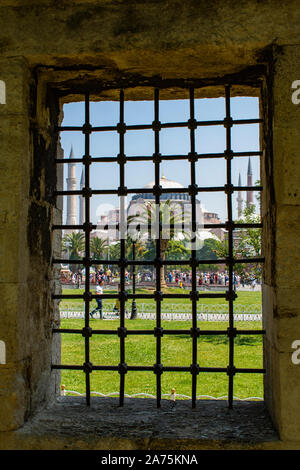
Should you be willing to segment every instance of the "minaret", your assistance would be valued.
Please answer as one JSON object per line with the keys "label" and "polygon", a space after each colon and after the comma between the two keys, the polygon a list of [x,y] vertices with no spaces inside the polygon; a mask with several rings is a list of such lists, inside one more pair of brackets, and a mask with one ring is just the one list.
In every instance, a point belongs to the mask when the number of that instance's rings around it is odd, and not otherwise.
{"label": "minaret", "polygon": [[[253,176],[251,163],[250,156],[248,161],[247,180],[247,186],[253,186],[252,177]],[[253,191],[247,191],[247,207],[250,207],[252,204],[253,206]]]}
{"label": "minaret", "polygon": [[[79,225],[83,225],[84,224],[85,216],[85,201],[84,197],[80,196],[79,197]],[[80,190],[82,190],[84,188],[85,184],[85,174],[84,169],[83,167],[80,182]]]}
{"label": "minaret", "polygon": [[[68,168],[67,187],[67,191],[71,191],[76,190],[76,164],[71,161],[74,157],[73,147],[72,145],[69,157],[70,161],[68,164]],[[66,225],[76,225],[76,195],[67,195],[67,214]]]}
{"label": "minaret", "polygon": [[[243,202],[242,193],[239,189],[237,199],[237,212],[238,218],[241,218],[243,210]],[[241,175],[239,172],[238,185],[240,187],[242,186],[241,181]]]}

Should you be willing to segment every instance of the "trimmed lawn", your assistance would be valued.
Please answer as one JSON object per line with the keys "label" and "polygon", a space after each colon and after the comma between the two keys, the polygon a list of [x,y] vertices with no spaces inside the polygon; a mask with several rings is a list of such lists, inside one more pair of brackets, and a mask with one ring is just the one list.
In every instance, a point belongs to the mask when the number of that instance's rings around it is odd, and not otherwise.
{"label": "trimmed lawn", "polygon": [[[203,335],[198,340],[198,362],[200,366],[213,367],[226,367],[228,363],[228,338],[224,335]],[[262,335],[238,335],[235,339],[234,356],[235,367],[248,368],[263,368]],[[125,340],[125,360],[128,365],[143,365],[152,366],[156,361],[156,339],[151,335],[128,335]],[[162,340],[162,365],[169,365],[189,366],[192,362],[192,340],[189,335],[182,334],[178,335],[163,335]],[[90,339],[90,361],[95,365],[118,365],[120,361],[120,340],[117,335],[95,334]],[[211,373],[203,372],[198,375],[197,384],[197,395],[206,395],[217,397],[226,396],[228,392],[228,378],[226,373]],[[240,373],[234,377],[234,396],[239,398],[256,397],[263,397],[263,374],[259,373],[252,374]],[[79,334],[62,334],[62,364],[82,365],[84,361],[84,338]],[[130,395],[138,393],[149,393],[155,395],[156,389],[156,377],[153,372],[135,372],[129,371],[125,377],[125,393]],[[174,387],[177,394],[191,396],[191,374],[187,372],[163,372],[162,377],[162,394],[169,394]],[[106,394],[119,391],[119,383],[120,377],[118,372],[95,371],[91,372],[91,391],[100,392]],[[81,371],[61,370],[61,382],[69,390],[85,393],[85,374]],[[90,326],[94,329],[105,329],[116,330],[119,326],[119,320],[109,320],[91,319]],[[155,321],[135,319],[126,321],[127,330],[142,329],[154,329]],[[60,328],[82,329],[84,325],[84,319],[62,319]],[[198,326],[203,330],[213,329],[220,330],[226,330],[229,323],[221,322],[198,322]],[[164,321],[162,327],[172,329],[191,329],[191,322],[181,321]],[[239,321],[234,324],[239,329],[261,329],[261,322],[243,322]],[[247,303],[247,298],[254,301],[258,293],[248,292],[239,297]],[[212,299],[214,303],[220,299]]]}

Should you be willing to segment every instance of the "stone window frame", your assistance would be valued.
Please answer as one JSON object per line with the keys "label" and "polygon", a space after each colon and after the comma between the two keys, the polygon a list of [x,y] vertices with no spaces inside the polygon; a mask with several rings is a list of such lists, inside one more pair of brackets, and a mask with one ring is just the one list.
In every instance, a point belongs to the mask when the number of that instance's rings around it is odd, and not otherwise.
{"label": "stone window frame", "polygon": [[[298,135],[297,113],[291,117],[290,108],[284,104],[290,100],[290,83],[295,77],[289,64],[294,63],[296,48],[287,46],[283,51],[274,46],[263,57],[263,65],[247,67],[233,74],[199,81],[206,87],[206,96],[216,97],[209,86],[239,83],[236,92],[245,96],[260,96],[261,114],[265,120],[261,147],[264,151],[261,174],[264,187],[262,202],[263,232],[265,260],[263,299],[264,322],[269,332],[264,344],[266,368],[265,383],[265,403],[239,402],[230,411],[220,402],[205,400],[191,412],[190,403],[178,399],[175,409],[170,410],[167,402],[157,411],[150,400],[128,399],[125,407],[121,410],[114,399],[100,399],[88,409],[83,399],[74,397],[60,397],[60,382],[59,371],[51,371],[51,365],[54,358],[59,362],[60,348],[59,335],[53,335],[51,330],[59,324],[57,301],[50,296],[56,287],[55,273],[51,261],[60,248],[60,241],[51,230],[52,225],[60,222],[61,208],[55,206],[53,197],[57,176],[53,170],[53,162],[61,151],[55,125],[62,121],[62,103],[75,100],[74,93],[86,91],[99,92],[99,83],[122,83],[124,87],[136,84],[137,88],[149,84],[149,77],[109,68],[65,64],[31,67],[26,59],[10,58],[4,62],[3,75],[7,85],[7,96],[14,97],[13,101],[8,100],[3,117],[5,123],[3,157],[9,170],[19,184],[12,188],[9,180],[9,197],[14,197],[15,189],[18,199],[13,219],[18,218],[19,230],[11,230],[6,237],[7,246],[17,240],[20,248],[8,270],[8,279],[14,279],[13,265],[26,281],[17,284],[20,297],[18,303],[14,302],[16,290],[7,283],[4,299],[11,307],[3,318],[3,331],[8,331],[10,336],[3,335],[7,348],[7,365],[1,365],[5,387],[5,406],[2,410],[1,436],[4,448],[33,449],[201,449],[266,449],[290,446],[287,442],[295,439],[298,424],[297,413],[290,406],[291,398],[296,400],[298,388],[285,387],[281,381],[290,375],[289,336],[277,339],[276,334],[281,333],[282,322],[287,322],[288,328],[297,323],[287,317],[296,311],[294,307],[286,309],[289,289],[277,287],[276,281],[286,267],[284,258],[287,254],[277,234],[286,233],[290,241],[294,230],[293,224],[282,227],[282,212],[291,198],[282,182],[281,170],[294,149],[296,155],[297,143],[285,153],[284,140],[286,122],[294,126],[292,135]],[[283,442],[279,441],[270,419],[270,414]],[[186,77],[194,71],[190,67],[183,70]],[[276,347],[283,344],[285,355]],[[275,74],[274,58],[279,66]],[[155,75],[153,81],[158,83],[161,79]],[[283,205],[277,200],[283,197]]]}

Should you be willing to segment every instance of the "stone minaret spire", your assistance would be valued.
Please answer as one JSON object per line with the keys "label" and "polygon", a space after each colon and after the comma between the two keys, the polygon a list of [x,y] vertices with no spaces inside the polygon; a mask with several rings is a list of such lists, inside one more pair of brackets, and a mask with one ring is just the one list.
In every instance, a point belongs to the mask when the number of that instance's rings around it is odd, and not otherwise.
{"label": "stone minaret spire", "polygon": [[[247,181],[247,186],[253,186],[252,177],[253,176],[251,163],[250,156],[248,162]],[[247,207],[250,207],[250,205],[253,205],[253,191],[247,191]]]}
{"label": "stone minaret spire", "polygon": [[[237,208],[238,218],[241,218],[243,210],[243,203],[242,192],[240,191],[238,191],[237,202]],[[242,186],[241,181],[241,175],[239,172],[238,185],[238,186]]]}
{"label": "stone minaret spire", "polygon": [[[73,146],[71,146],[70,154],[69,156],[70,162],[68,163],[68,167],[67,188],[68,191],[72,190],[76,190],[76,164],[72,162],[74,155]],[[66,225],[76,225],[76,195],[67,195],[67,214]]]}
{"label": "stone minaret spire", "polygon": [[[85,201],[84,197],[80,196],[79,197],[79,225],[83,225],[85,218]],[[83,166],[80,182],[80,190],[82,190],[84,188],[85,184],[85,175],[84,168]]]}

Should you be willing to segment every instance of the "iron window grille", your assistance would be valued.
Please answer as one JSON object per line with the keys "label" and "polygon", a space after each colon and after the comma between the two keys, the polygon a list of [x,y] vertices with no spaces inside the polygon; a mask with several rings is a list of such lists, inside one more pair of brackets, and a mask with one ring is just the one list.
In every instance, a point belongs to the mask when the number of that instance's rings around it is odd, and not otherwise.
{"label": "iron window grille", "polygon": [[[195,88],[188,86],[190,115],[187,122],[161,123],[159,119],[160,88],[154,87],[154,121],[148,125],[126,125],[124,118],[124,90],[120,89],[119,110],[119,123],[115,126],[92,127],[90,120],[90,92],[85,92],[85,123],[81,126],[57,126],[57,132],[72,131],[83,132],[85,140],[85,153],[82,158],[73,158],[71,162],[84,164],[85,184],[82,190],[56,190],[54,196],[81,195],[85,202],[85,220],[83,225],[53,225],[53,230],[83,230],[85,237],[85,251],[83,259],[79,260],[52,259],[54,264],[66,263],[83,265],[85,269],[85,289],[83,294],[66,295],[60,294],[53,295],[53,299],[83,299],[85,307],[84,327],[80,329],[71,329],[53,328],[53,334],[78,334],[84,336],[85,346],[85,359],[83,364],[79,365],[52,364],[52,369],[82,370],[85,375],[86,403],[89,407],[91,400],[90,374],[95,371],[117,371],[120,376],[119,405],[124,406],[126,372],[143,371],[153,372],[156,376],[156,404],[160,407],[162,398],[161,375],[165,372],[185,372],[192,375],[192,408],[196,407],[196,393],[198,376],[205,372],[222,373],[228,375],[228,406],[231,410],[233,403],[234,374],[241,373],[251,374],[265,372],[264,368],[235,368],[234,357],[235,339],[237,335],[262,335],[266,332],[262,329],[254,330],[236,328],[234,320],[234,302],[237,296],[234,287],[234,265],[238,263],[264,263],[264,257],[235,258],[233,252],[233,233],[235,229],[262,228],[262,223],[250,224],[233,222],[232,196],[235,191],[262,191],[262,186],[234,186],[232,182],[231,165],[233,158],[253,155],[262,156],[262,151],[234,152],[231,147],[231,130],[234,125],[263,123],[261,118],[234,120],[231,115],[231,83],[224,87],[225,105],[225,116],[223,120],[209,121],[196,121],[195,116]],[[224,228],[228,235],[228,256],[224,259],[213,260],[215,264],[226,264],[229,279],[226,293],[208,292],[200,293],[197,289],[197,268],[211,262],[196,258],[196,249],[191,249],[190,260],[161,260],[160,243],[162,224],[159,225],[155,260],[143,261],[126,259],[125,238],[120,236],[120,258],[113,260],[98,259],[92,261],[90,250],[91,231],[98,227],[91,222],[90,211],[90,200],[94,195],[114,194],[120,196],[147,192],[154,195],[155,202],[159,207],[162,193],[182,192],[190,194],[192,232],[197,229],[196,212],[196,196],[202,192],[225,192],[227,201],[227,222],[219,224],[204,224],[203,229]],[[92,264],[97,265],[117,265],[120,270],[120,292],[116,294],[103,294],[102,299],[120,299],[120,324],[116,330],[96,329],[90,327],[90,302],[97,297],[91,293],[90,270]],[[226,330],[204,330],[199,327],[197,316],[197,301],[202,298],[224,298],[228,303],[229,322]],[[202,335],[223,335],[229,338],[229,354],[227,367],[199,367],[197,345]],[[153,299],[156,303],[156,322],[154,330],[131,330],[125,327],[125,302],[129,299],[146,299]],[[156,342],[156,363],[152,366],[135,366],[126,364],[125,338],[130,335],[154,335]],[[162,335],[190,335],[192,343],[192,355],[190,367],[162,365]],[[161,310],[162,299],[177,299],[180,298],[190,300],[192,307],[192,320],[190,329],[162,329]],[[119,336],[120,352],[120,363],[116,366],[93,365],[90,360],[90,339],[92,335],[115,335]],[[192,275],[191,290],[188,294],[166,294],[161,291],[160,269],[162,265],[175,265],[190,266]],[[198,126],[223,125],[226,130],[226,147],[223,153],[200,154],[195,151],[195,131]],[[206,158],[226,158],[226,182],[225,186],[198,187],[196,183],[196,161]],[[128,266],[136,267],[142,264],[154,267],[156,274],[154,294],[128,293],[125,288],[125,271]],[[161,161],[186,160],[190,165],[190,185],[186,188],[167,189],[160,186],[160,169]],[[160,153],[160,132],[162,128],[188,127],[190,135],[190,152],[186,155],[164,155]],[[131,161],[153,161],[155,173],[155,183],[152,189],[126,188],[125,183],[125,164]],[[144,130],[152,129],[154,136],[154,154],[150,156],[134,156],[124,155],[124,136],[127,130]],[[91,166],[95,162],[117,162],[119,166],[119,187],[109,190],[91,188],[90,183]],[[90,135],[95,132],[104,132],[109,130],[119,133],[119,155],[109,157],[91,157],[90,152]],[[55,164],[68,164],[68,158],[56,158]],[[124,220],[116,226],[120,231],[124,230]]]}

